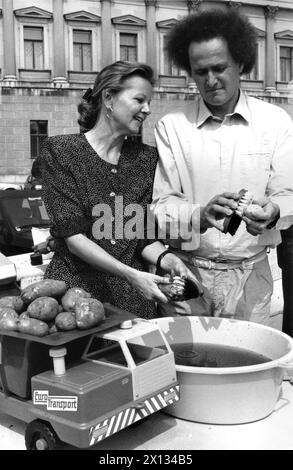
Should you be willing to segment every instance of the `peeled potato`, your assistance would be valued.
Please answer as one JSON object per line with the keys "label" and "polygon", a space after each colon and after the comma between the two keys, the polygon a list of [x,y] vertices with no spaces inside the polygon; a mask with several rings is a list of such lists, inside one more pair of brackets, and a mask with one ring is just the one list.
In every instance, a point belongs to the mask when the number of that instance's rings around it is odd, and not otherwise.
{"label": "peeled potato", "polygon": [[252,217],[256,219],[260,216],[262,216],[264,215],[264,211],[262,207],[257,204],[252,204],[248,206],[244,213],[244,215],[248,217]]}

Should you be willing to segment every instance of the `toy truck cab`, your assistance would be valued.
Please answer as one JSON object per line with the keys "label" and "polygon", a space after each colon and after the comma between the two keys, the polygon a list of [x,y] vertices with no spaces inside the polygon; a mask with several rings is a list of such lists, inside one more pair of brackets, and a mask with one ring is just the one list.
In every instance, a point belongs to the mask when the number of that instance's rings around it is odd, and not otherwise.
{"label": "toy truck cab", "polygon": [[[79,447],[87,447],[96,443],[174,402],[178,397],[174,356],[160,329],[152,323],[138,319],[122,322],[122,328],[113,328],[105,332],[99,332],[92,335],[79,362],[66,369],[60,362],[65,351],[59,353],[56,349],[50,351],[54,361],[54,371],[47,371],[32,378],[33,403],[39,413],[45,412],[53,428],[61,440]],[[32,447],[31,443],[27,442],[28,447]]]}
{"label": "toy truck cab", "polygon": [[[29,423],[26,429],[25,438],[27,450],[55,449],[63,442],[79,448],[87,448],[114,434],[130,425],[171,404],[179,399],[179,391],[177,383],[174,355],[159,327],[154,323],[135,318],[123,322],[120,327],[116,324],[107,329],[89,332],[80,355],[72,360],[71,356],[72,346],[66,343],[66,334],[77,335],[82,332],[60,333],[60,340],[54,342],[51,338],[38,338],[37,341],[47,343],[48,353],[53,359],[53,365],[31,376],[31,393],[29,399],[25,400],[9,393],[9,382],[8,391],[2,399],[0,389],[0,403],[2,410]],[[10,378],[7,364],[2,373],[2,378]],[[11,340],[17,341],[20,334],[13,332]]]}
{"label": "toy truck cab", "polygon": [[96,364],[106,364],[116,368],[124,369],[127,368],[131,374],[132,390],[133,400],[140,400],[147,396],[155,390],[159,390],[166,386],[176,382],[176,375],[174,372],[174,356],[160,329],[154,327],[153,323],[139,319],[133,321],[129,320],[122,323],[119,329],[114,329],[108,332],[93,335],[83,356],[85,360],[90,361]]}

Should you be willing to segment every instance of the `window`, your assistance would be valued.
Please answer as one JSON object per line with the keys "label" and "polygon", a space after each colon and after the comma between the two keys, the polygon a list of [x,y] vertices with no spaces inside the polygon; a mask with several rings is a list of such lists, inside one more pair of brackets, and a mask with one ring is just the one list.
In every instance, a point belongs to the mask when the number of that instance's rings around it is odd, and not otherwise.
{"label": "window", "polygon": [[43,27],[33,27],[24,26],[24,65],[26,69],[44,69],[44,52]]}
{"label": "window", "polygon": [[163,74],[166,75],[175,76],[179,76],[180,74],[180,69],[174,65],[172,61],[169,58],[166,49],[166,41],[167,37],[165,36],[163,36]]}
{"label": "window", "polygon": [[92,71],[92,32],[85,30],[73,30],[73,67],[74,71],[82,71],[87,72]]}
{"label": "window", "polygon": [[48,129],[48,121],[43,120],[37,121],[38,120],[33,120],[31,121],[30,122],[30,134],[31,154],[31,158],[33,159],[39,157],[40,153],[40,148],[41,144],[44,139],[44,138],[48,136],[47,127]]}
{"label": "window", "polygon": [[122,349],[118,341],[114,340],[110,340],[96,336],[93,336],[89,345],[84,355],[84,358],[89,361],[100,361],[106,363],[114,364],[123,366],[127,368],[127,362]]}
{"label": "window", "polygon": [[280,77],[281,81],[288,82],[292,80],[293,78],[293,47],[289,47],[281,46],[280,49]]}
{"label": "window", "polygon": [[137,34],[120,33],[120,60],[129,61],[137,61]]}

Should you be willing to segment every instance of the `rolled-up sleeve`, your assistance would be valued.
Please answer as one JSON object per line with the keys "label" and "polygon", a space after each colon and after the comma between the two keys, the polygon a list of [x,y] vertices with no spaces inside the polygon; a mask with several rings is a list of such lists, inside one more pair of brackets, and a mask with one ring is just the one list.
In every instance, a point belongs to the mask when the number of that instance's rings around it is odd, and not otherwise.
{"label": "rolled-up sleeve", "polygon": [[81,201],[79,194],[80,189],[75,177],[74,166],[62,155],[62,149],[48,138],[44,142],[41,153],[42,171],[43,193],[44,202],[52,224],[51,232],[54,237],[59,238],[65,238],[80,233],[89,233],[90,230],[89,221],[86,215],[86,210]]}
{"label": "rolled-up sleeve", "polygon": [[267,194],[274,203],[278,204],[280,211],[280,217],[276,226],[277,229],[285,229],[293,224],[293,141],[293,126],[291,118],[284,110],[280,109],[280,113],[278,125],[278,130],[275,147],[273,153],[269,182],[267,188]]}
{"label": "rolled-up sleeve", "polygon": [[[168,239],[180,240],[181,245],[187,243],[186,249],[194,249],[198,247],[200,242],[199,227],[200,222],[199,215],[199,206],[191,203],[193,199],[192,186],[189,187],[190,177],[183,154],[180,168],[181,176],[178,170],[178,162],[183,149],[178,149],[177,155],[177,159],[174,158],[174,146],[171,145],[168,132],[163,121],[159,121],[156,126],[155,131],[156,142],[159,154],[159,159],[156,170],[153,191],[153,200],[151,206],[151,210],[155,217],[162,237],[166,234]],[[184,181],[186,186],[183,191],[180,180]],[[173,144],[180,145],[178,140]]]}

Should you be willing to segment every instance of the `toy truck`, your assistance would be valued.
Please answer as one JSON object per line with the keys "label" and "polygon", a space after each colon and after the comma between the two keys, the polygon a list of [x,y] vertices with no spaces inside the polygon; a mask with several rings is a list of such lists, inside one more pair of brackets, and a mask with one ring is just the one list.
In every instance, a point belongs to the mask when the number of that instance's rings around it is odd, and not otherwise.
{"label": "toy truck", "polygon": [[0,410],[26,422],[25,441],[27,450],[51,450],[59,448],[63,442],[79,448],[87,448],[114,434],[130,425],[171,404],[179,399],[179,388],[177,383],[174,356],[163,334],[157,325],[138,318],[109,304],[104,304],[107,318],[98,326],[89,330],[61,332],[43,337],[38,337],[11,331],[0,331]]}

